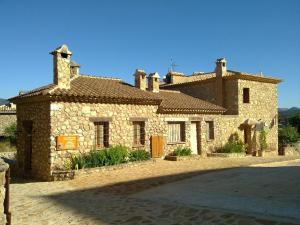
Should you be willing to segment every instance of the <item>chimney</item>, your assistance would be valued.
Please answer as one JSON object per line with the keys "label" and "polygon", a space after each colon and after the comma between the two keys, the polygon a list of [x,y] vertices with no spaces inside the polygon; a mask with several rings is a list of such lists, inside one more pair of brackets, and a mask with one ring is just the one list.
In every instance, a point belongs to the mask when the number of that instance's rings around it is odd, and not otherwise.
{"label": "chimney", "polygon": [[157,72],[149,74],[148,79],[148,89],[149,91],[158,93],[159,91],[159,79],[160,77],[158,73]]}
{"label": "chimney", "polygon": [[53,54],[54,76],[54,84],[55,84],[60,88],[65,89],[69,89],[70,87],[70,83],[71,73],[70,64],[72,52],[69,51],[67,45],[62,45],[49,54]]}
{"label": "chimney", "polygon": [[135,87],[136,87],[142,90],[146,90],[146,74],[144,70],[140,69],[136,69],[134,76],[135,76]]}
{"label": "chimney", "polygon": [[73,61],[71,61],[70,64],[71,78],[76,77],[74,76],[79,76],[79,71],[80,65]]}
{"label": "chimney", "polygon": [[215,88],[216,88],[215,92],[216,100],[216,104],[220,106],[223,106],[223,76],[225,76],[227,72],[227,63],[225,59],[226,58],[219,58],[221,59],[217,59],[216,64],[215,72],[216,74],[216,83]]}

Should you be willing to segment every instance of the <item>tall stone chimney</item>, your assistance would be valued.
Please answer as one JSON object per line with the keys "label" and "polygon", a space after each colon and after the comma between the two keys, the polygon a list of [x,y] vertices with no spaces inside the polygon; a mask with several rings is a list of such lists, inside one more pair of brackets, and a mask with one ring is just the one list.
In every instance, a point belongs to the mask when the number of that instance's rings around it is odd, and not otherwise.
{"label": "tall stone chimney", "polygon": [[146,74],[144,70],[140,69],[136,69],[134,76],[135,76],[135,87],[136,87],[142,90],[146,90]]}
{"label": "tall stone chimney", "polygon": [[225,76],[227,72],[227,63],[225,58],[219,58],[221,59],[217,59],[216,64],[215,72],[216,74],[215,94],[216,98],[216,104],[220,106],[223,106],[223,98],[224,100],[223,93],[223,76]]}
{"label": "tall stone chimney", "polygon": [[55,84],[60,88],[64,89],[68,89],[70,88],[70,84],[71,72],[70,65],[72,52],[68,50],[68,49],[67,45],[62,45],[50,53],[51,54],[53,55],[54,76],[54,84]]}
{"label": "tall stone chimney", "polygon": [[148,89],[149,91],[158,93],[159,91],[159,79],[160,77],[158,73],[157,72],[149,74],[148,79]]}

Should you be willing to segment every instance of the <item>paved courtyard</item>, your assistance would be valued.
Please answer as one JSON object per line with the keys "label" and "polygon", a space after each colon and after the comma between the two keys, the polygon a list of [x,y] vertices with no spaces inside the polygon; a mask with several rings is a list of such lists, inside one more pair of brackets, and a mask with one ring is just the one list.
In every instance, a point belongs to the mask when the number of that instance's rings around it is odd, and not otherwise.
{"label": "paved courtyard", "polygon": [[300,224],[300,159],[288,157],[262,158],[248,157],[241,159],[204,159],[191,161],[173,162],[159,160],[155,163],[112,171],[104,171],[100,173],[77,178],[71,181],[59,182],[37,182],[15,178],[11,187],[11,202],[12,224],[33,224],[37,225],[50,224],[126,224],[130,225],[141,224],[234,224],[242,225],[263,224]]}

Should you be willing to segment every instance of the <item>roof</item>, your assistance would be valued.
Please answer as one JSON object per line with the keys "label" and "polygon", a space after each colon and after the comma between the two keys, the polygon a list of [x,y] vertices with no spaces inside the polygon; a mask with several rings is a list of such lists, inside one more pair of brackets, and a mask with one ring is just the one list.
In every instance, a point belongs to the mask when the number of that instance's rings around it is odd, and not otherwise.
{"label": "roof", "polygon": [[10,100],[14,101],[23,100],[28,101],[28,98],[37,97],[47,98],[50,100],[61,100],[70,99],[74,101],[83,101],[107,103],[129,103],[146,105],[148,104],[159,105],[159,111],[163,113],[221,113],[225,111],[225,109],[221,107],[197,98],[195,98],[177,91],[165,91],[163,90],[158,93],[154,93],[149,91],[144,91],[122,81],[122,80],[113,78],[89,76],[85,75],[81,75],[72,79],[71,80],[70,89],[64,89],[58,88],[56,84],[51,84],[38,88],[15,97]]}
{"label": "roof", "polygon": [[206,112],[215,113],[222,113],[226,111],[226,109],[217,105],[208,102],[185,94],[178,91],[164,90],[159,90],[161,91],[157,94],[162,98],[162,102],[160,106],[160,111],[166,113],[171,112],[171,113],[175,112],[180,113],[180,112],[189,113],[208,113]]}
{"label": "roof", "polygon": [[[266,76],[255,74],[243,72],[230,70],[227,70],[227,74],[222,78],[225,79],[239,79],[256,81],[261,82],[278,84],[283,80],[274,77]],[[212,81],[216,78],[216,73],[214,72],[208,72],[206,73],[194,73],[194,74],[190,76],[186,76],[186,79],[182,82],[171,84],[163,84],[162,87],[165,87],[183,85],[199,83],[206,81]]]}

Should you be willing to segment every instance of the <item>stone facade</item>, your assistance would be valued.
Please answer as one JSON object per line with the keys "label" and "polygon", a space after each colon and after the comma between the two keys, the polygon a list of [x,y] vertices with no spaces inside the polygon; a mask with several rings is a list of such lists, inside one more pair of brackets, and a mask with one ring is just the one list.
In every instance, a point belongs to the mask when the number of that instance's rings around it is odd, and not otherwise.
{"label": "stone facade", "polygon": [[[18,104],[17,113],[18,122],[17,125],[17,158],[18,168],[20,169],[20,173],[27,173],[31,172],[33,177],[39,178],[45,180],[49,179],[51,161],[50,154],[50,102],[29,102],[22,104]],[[30,146],[28,146],[28,139],[31,139],[32,142],[31,147],[31,169],[26,170],[26,164],[28,160],[27,156]],[[26,122],[32,122],[32,133],[26,130]]]}
{"label": "stone facade", "polygon": [[[79,79],[81,75],[71,73],[73,67],[80,68],[70,58],[72,54],[65,45],[52,52],[54,59],[54,82],[48,92],[43,89],[39,97],[36,93],[24,98],[16,99],[17,106],[18,152],[17,158],[20,171],[26,174],[31,173],[32,176],[45,180],[51,180],[52,172],[58,169],[63,169],[66,161],[70,155],[89,151],[96,148],[95,121],[104,121],[109,122],[109,145],[124,145],[132,149],[141,148],[151,151],[151,136],[164,136],[164,156],[170,153],[178,147],[192,147],[192,140],[194,140],[192,123],[196,123],[196,142],[199,155],[204,156],[225,145],[234,133],[238,133],[240,138],[249,144],[247,153],[255,153],[259,150],[258,139],[259,134],[262,129],[267,130],[267,142],[270,150],[277,152],[278,145],[277,106],[277,84],[279,80],[249,75],[242,75],[233,71],[228,72],[225,59],[218,59],[215,73],[199,74],[188,77],[171,71],[167,76],[165,80],[188,83],[168,86],[164,89],[178,90],[191,100],[198,98],[202,99],[201,103],[197,102],[197,109],[193,108],[189,105],[183,104],[178,109],[174,108],[169,111],[160,111],[162,99],[156,98],[160,93],[159,78],[157,73],[149,74],[148,79],[148,90],[146,90],[146,73],[142,70],[136,70],[135,77],[135,87],[127,87],[121,90],[119,86],[110,87],[117,84],[107,82],[110,78],[102,78],[102,84],[111,84],[107,86],[95,85],[96,79],[101,79],[94,77],[92,82],[84,86],[80,85],[72,89],[70,81]],[[179,122],[184,125],[184,141],[173,143],[167,143],[169,123]],[[62,150],[57,148],[57,140],[58,136],[78,136],[78,147],[73,150]],[[145,142],[143,146],[134,146],[134,130],[133,121],[145,121]],[[244,88],[249,89],[249,103],[244,103]],[[208,139],[208,123],[213,125],[213,138]],[[76,92],[80,89],[84,89],[88,96],[84,98],[82,92]],[[220,111],[211,111],[203,106],[222,110]],[[124,96],[116,97],[121,92],[128,98],[124,101]],[[106,96],[97,96],[98,92],[105,92]],[[139,91],[139,95],[135,96],[138,100],[131,97]],[[191,111],[180,111],[188,108]]]}

